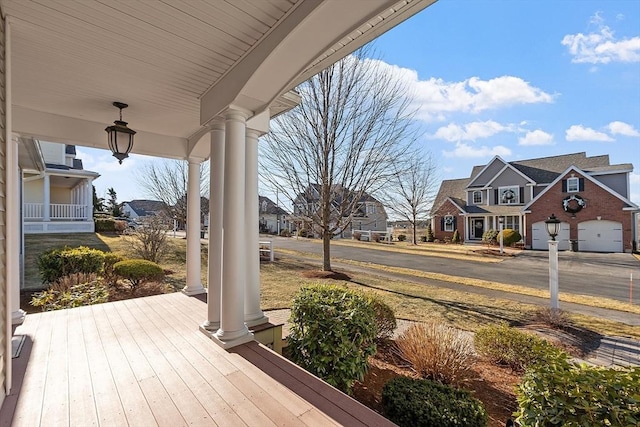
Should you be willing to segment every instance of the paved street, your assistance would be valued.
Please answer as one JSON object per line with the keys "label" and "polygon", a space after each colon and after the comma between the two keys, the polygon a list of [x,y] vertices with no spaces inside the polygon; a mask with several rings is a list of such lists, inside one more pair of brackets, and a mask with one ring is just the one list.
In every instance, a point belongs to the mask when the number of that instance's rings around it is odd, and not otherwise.
{"label": "paved street", "polygon": [[[523,251],[518,257],[506,258],[500,263],[484,263],[471,261],[383,251],[375,249],[371,249],[332,245],[331,250],[332,258],[340,258],[451,275],[488,280],[548,290],[548,253],[539,251]],[[607,254],[559,252],[559,270],[560,291],[608,298],[629,302],[630,275],[633,271],[634,283],[634,303],[640,304],[640,262],[629,254]],[[274,237],[274,250],[284,249],[321,254],[321,244],[317,240],[285,238]]]}

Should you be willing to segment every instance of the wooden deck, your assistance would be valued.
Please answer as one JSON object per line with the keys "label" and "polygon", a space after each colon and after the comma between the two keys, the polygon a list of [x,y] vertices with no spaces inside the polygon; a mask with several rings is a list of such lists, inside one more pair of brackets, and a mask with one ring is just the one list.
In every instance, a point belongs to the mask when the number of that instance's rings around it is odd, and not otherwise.
{"label": "wooden deck", "polygon": [[5,426],[179,426],[272,426],[393,425],[385,419],[257,343],[245,344],[227,353],[197,329],[206,314],[206,304],[196,298],[177,293],[52,312],[28,315],[24,324],[17,328],[16,335],[25,335],[25,342],[19,357],[14,359],[14,385],[0,412],[0,425]]}

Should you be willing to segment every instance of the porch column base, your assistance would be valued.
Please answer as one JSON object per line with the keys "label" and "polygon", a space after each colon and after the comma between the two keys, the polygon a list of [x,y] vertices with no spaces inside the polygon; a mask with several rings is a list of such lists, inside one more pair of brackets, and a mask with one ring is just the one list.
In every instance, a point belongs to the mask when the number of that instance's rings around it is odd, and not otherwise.
{"label": "porch column base", "polygon": [[261,312],[257,314],[256,314],[254,318],[251,318],[251,316],[245,317],[245,323],[248,327],[252,327],[263,324],[269,322],[269,318],[266,316]]}
{"label": "porch column base", "polygon": [[23,309],[19,309],[17,310],[12,312],[11,320],[12,320],[11,324],[14,325],[21,325],[24,321],[26,317],[26,311],[22,310]]}
{"label": "porch column base", "polygon": [[188,296],[193,296],[207,293],[207,290],[201,285],[197,286],[186,286],[180,291],[184,294]]}
{"label": "porch column base", "polygon": [[208,321],[204,321],[200,327],[200,331],[201,330],[205,333],[210,334],[208,333],[214,334],[220,327],[220,321],[214,322],[207,320]]}
{"label": "porch column base", "polygon": [[219,334],[218,332],[214,333],[206,329],[202,326],[200,326],[200,330],[206,335],[214,342],[224,349],[228,349],[250,342],[254,341],[254,334],[248,331],[245,325],[244,330],[238,331],[233,332],[235,333],[229,333]]}

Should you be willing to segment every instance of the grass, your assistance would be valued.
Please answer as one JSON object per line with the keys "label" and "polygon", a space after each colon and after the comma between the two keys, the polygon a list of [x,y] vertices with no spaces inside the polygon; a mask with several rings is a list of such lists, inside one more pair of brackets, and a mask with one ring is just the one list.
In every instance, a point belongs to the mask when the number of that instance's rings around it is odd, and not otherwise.
{"label": "grass", "polygon": [[[532,318],[539,307],[535,305],[488,297],[477,294],[399,280],[392,280],[371,274],[355,273],[348,272],[351,281],[338,281],[347,287],[378,293],[393,308],[399,318],[416,321],[436,319],[465,330],[474,330],[484,325],[504,321],[514,324],[522,324]],[[261,264],[261,302],[263,310],[289,308],[294,295],[303,284],[317,283],[319,279],[310,279],[302,276],[303,271],[319,268],[319,262],[313,261],[319,257],[305,254],[311,260],[301,261],[293,257],[284,257],[274,263]],[[72,236],[50,235],[25,235],[25,253],[26,257],[25,274],[37,286],[41,286],[37,271],[37,257],[40,252],[57,247],[82,245],[116,253],[128,258],[132,257],[126,237],[108,234],[88,234]],[[186,239],[170,239],[171,253],[160,263],[162,267],[173,272],[166,280],[176,290],[185,286],[186,270]],[[640,328],[602,319],[579,315],[569,315],[575,324],[605,335],[625,336],[640,339]],[[207,264],[206,260],[207,246],[202,246],[202,281],[206,283]],[[367,265],[373,272],[377,266]],[[302,255],[295,251],[296,256]]]}

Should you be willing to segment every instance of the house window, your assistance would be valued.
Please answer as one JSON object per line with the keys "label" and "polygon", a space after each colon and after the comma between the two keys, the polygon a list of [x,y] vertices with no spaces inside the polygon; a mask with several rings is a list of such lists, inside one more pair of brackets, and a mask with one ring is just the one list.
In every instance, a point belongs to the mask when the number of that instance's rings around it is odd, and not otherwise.
{"label": "house window", "polygon": [[498,203],[501,205],[516,204],[520,204],[519,195],[520,191],[519,187],[516,186],[512,187],[500,187],[498,191],[498,197],[499,195]]}
{"label": "house window", "polygon": [[482,192],[480,191],[474,191],[473,194],[473,203],[476,204],[481,204],[482,202]]}
{"label": "house window", "polygon": [[579,190],[579,178],[572,177],[567,179],[567,192],[578,192]]}
{"label": "house window", "polygon": [[453,232],[454,230],[454,218],[452,215],[448,215],[444,217],[444,231],[449,232]]}
{"label": "house window", "polygon": [[262,208],[261,206],[262,212],[266,212],[267,210],[267,202],[265,201],[262,202]]}
{"label": "house window", "polygon": [[376,214],[376,206],[373,204],[366,204],[366,213],[367,215],[372,214]]}
{"label": "house window", "polygon": [[519,232],[520,230],[520,223],[519,219],[521,219],[517,216],[507,216],[505,217],[504,228],[507,229],[511,229],[515,230]]}

